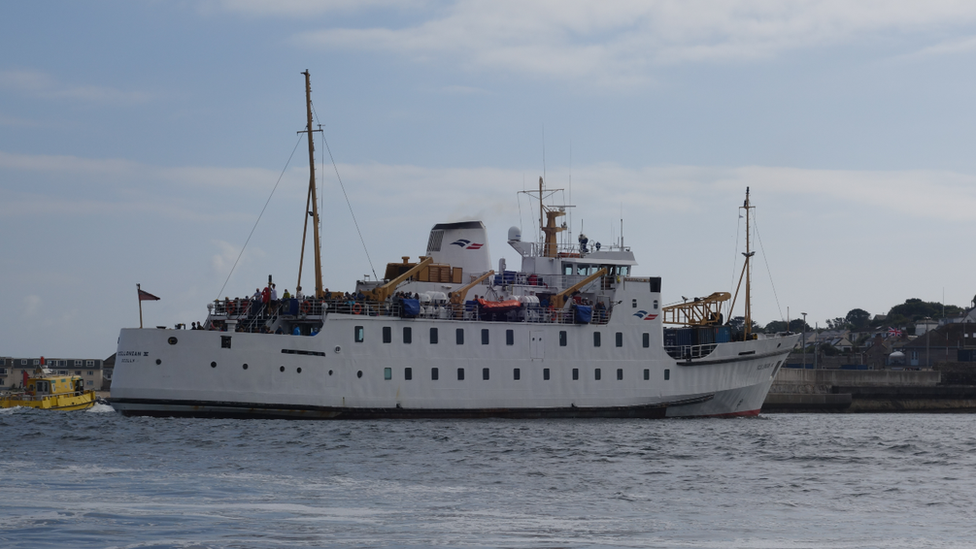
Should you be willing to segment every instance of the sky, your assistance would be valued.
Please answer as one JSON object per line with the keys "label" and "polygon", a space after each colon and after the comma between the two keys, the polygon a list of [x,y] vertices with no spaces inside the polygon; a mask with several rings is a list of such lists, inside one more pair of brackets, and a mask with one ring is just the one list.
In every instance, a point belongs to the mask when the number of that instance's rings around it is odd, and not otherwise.
{"label": "sky", "polygon": [[[136,284],[162,299],[142,302],[145,326],[168,326],[206,319],[206,304],[216,298],[250,295],[273,274],[280,292],[297,282],[308,168],[303,70],[310,70],[318,139],[316,161],[320,185],[325,287],[346,291],[392,262],[424,254],[430,227],[439,222],[481,218],[489,228],[491,257],[517,266],[518,256],[506,243],[509,226],[521,227],[527,241],[535,234],[534,207],[519,191],[536,188],[540,175],[570,209],[568,237],[629,245],[640,263],[634,274],[663,277],[664,303],[734,289],[745,238],[740,209],[748,186],[755,209],[753,315],[759,324],[807,313],[807,323],[820,325],[857,307],[878,315],[911,297],[968,307],[976,293],[976,261],[968,246],[976,231],[976,3],[959,1],[841,0],[528,1],[242,0],[40,0],[0,3],[0,285],[0,356],[107,357],[114,353],[120,328],[140,325]],[[313,273],[307,262],[302,285],[311,289]]]}

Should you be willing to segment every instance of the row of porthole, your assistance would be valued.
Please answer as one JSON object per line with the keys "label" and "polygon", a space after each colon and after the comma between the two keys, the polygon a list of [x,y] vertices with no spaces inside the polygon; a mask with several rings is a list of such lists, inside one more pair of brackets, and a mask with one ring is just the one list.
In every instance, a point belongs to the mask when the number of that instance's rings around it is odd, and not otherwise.
{"label": "row of porthole", "polygon": [[[210,364],[211,368],[216,368],[217,364],[214,360]],[[249,367],[247,363],[242,364],[242,369],[247,370]],[[298,374],[302,373],[302,369],[303,368],[299,367],[295,369]],[[361,378],[363,374],[361,370],[357,372],[357,377]],[[280,365],[279,370],[281,372],[285,372],[285,367]],[[329,370],[328,373],[329,377],[333,375],[333,370]],[[158,358],[157,360],[157,365],[161,362]]]}

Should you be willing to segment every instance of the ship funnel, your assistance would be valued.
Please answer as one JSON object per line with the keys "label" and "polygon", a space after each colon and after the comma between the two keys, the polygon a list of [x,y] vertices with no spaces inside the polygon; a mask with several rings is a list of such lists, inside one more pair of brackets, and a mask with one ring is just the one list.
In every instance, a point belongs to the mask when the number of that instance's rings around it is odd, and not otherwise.
{"label": "ship funnel", "polygon": [[465,221],[452,223],[441,223],[436,225],[431,229],[427,249],[427,255],[431,257],[435,264],[444,264],[462,268],[464,280],[468,280],[468,275],[479,275],[491,269],[491,262],[486,229],[484,224],[480,221]]}

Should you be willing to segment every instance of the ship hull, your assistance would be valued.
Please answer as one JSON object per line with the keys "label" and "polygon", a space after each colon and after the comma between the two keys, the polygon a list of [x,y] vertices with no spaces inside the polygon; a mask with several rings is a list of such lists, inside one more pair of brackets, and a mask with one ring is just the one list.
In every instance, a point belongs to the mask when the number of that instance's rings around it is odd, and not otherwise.
{"label": "ship hull", "polygon": [[[644,345],[640,342],[659,342],[661,334],[646,326],[539,325],[499,322],[466,322],[331,315],[316,336],[131,329],[122,329],[110,403],[123,415],[198,417],[318,419],[437,418],[643,418],[741,416],[757,415],[775,374],[793,341],[764,340],[723,343],[702,360],[675,360],[659,345]],[[595,331],[622,343],[593,348]],[[385,336],[408,328],[412,339],[384,342]],[[455,340],[457,330],[464,330],[468,341]],[[430,339],[434,330],[441,334],[440,341]]]}

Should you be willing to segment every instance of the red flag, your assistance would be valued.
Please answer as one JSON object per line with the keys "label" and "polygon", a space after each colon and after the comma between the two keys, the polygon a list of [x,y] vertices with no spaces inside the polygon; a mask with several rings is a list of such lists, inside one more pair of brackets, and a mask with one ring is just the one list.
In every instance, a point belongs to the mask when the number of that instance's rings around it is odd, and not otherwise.
{"label": "red flag", "polygon": [[160,298],[153,295],[140,289],[138,291],[139,301],[148,300],[160,300]]}

